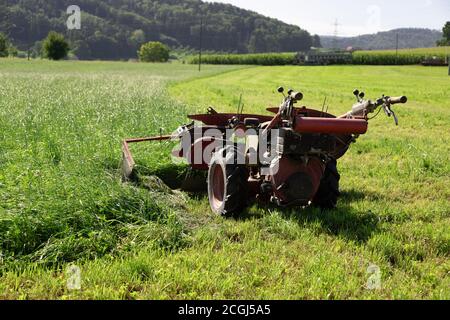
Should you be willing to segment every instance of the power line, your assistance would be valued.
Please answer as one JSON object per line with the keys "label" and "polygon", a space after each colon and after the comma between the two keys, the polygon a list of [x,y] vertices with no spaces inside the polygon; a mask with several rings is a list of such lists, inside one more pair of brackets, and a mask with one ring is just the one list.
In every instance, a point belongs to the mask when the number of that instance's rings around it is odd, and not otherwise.
{"label": "power line", "polygon": [[200,19],[200,32],[199,55],[199,64],[198,69],[199,67],[199,72],[201,71],[202,55],[202,47],[203,29],[203,14]]}
{"label": "power line", "polygon": [[400,34],[396,33],[396,64],[398,64],[398,57],[399,41],[399,35]]}
{"label": "power line", "polygon": [[333,48],[336,49],[337,49],[337,44],[338,32],[339,22],[338,24],[338,19],[336,19],[334,25],[334,31],[333,44]]}

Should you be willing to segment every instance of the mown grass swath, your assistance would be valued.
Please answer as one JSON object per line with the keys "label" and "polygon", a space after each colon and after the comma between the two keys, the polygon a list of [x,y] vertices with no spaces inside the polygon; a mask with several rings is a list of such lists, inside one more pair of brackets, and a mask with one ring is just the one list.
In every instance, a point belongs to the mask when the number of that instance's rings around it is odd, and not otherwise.
{"label": "mown grass swath", "polygon": [[[345,259],[346,254],[355,255],[362,261],[371,261],[379,267],[382,274],[382,289],[375,292],[365,292],[363,280],[359,282],[363,291],[356,296],[387,297],[449,297],[449,279],[445,274],[450,268],[449,250],[450,236],[450,187],[450,165],[447,155],[450,151],[450,137],[447,130],[450,106],[449,76],[446,67],[400,66],[353,66],[295,67],[285,66],[252,68],[207,79],[201,79],[176,85],[171,91],[176,95],[185,91],[184,99],[197,107],[206,103],[221,111],[234,111],[238,93],[243,92],[243,101],[248,111],[263,112],[267,106],[277,106],[281,99],[274,88],[281,83],[290,88],[301,88],[305,96],[300,105],[319,108],[327,96],[328,111],[334,114],[344,114],[355,101],[351,91],[356,87],[365,92],[367,97],[372,99],[384,94],[388,95],[405,94],[409,100],[407,104],[394,108],[400,120],[399,127],[395,126],[392,119],[380,115],[370,122],[368,133],[360,137],[358,141],[338,163],[341,176],[341,198],[337,210],[320,212],[310,208],[305,210],[281,211],[282,216],[290,216],[298,225],[292,231],[298,226],[305,232],[309,228],[320,228],[316,236],[308,236],[303,232],[296,240],[285,241],[286,249],[295,252],[292,263],[310,276],[315,272],[304,267],[316,259],[325,258],[314,267],[323,270],[315,274],[316,283],[310,278],[299,277],[297,282],[288,284],[301,297],[315,296],[307,292],[324,290],[318,297],[351,297],[357,292],[352,282],[365,274],[368,264],[360,262],[361,267],[348,267],[354,262],[353,258]],[[306,241],[314,243],[313,247],[320,246],[320,234],[329,236],[328,247],[339,247],[329,262],[325,257],[330,249],[320,252],[308,252]],[[281,238],[286,221],[271,216],[277,223],[267,224],[267,219],[260,234],[270,229]],[[306,282],[316,288],[302,290],[295,286]],[[322,264],[336,266],[336,271],[324,270]],[[341,267],[353,275],[338,271]],[[300,256],[305,257],[307,261],[300,262]],[[341,289],[334,291],[332,283]],[[346,243],[344,250],[341,246],[340,241]],[[346,284],[353,288],[346,291]]]}

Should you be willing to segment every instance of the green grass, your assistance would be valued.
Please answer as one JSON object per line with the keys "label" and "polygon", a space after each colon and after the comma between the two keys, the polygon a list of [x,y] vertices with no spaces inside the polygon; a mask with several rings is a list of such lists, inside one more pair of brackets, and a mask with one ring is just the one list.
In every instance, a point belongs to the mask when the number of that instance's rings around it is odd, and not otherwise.
{"label": "green grass", "polygon": [[445,60],[450,54],[450,47],[435,47],[433,48],[402,49],[401,49],[396,52],[396,50],[383,50],[361,51],[357,51],[353,53],[353,63],[356,64],[381,65],[407,65],[420,64],[424,60],[431,57],[437,57]]}
{"label": "green grass", "polygon": [[[160,65],[124,63],[24,61],[0,59],[0,74],[5,80],[0,88],[0,241],[1,260],[0,299],[76,298],[86,299],[233,298],[303,299],[390,298],[450,299],[450,205],[449,122],[450,81],[446,68],[345,66],[339,67],[264,67],[239,69],[221,66],[206,66],[200,77],[194,65]],[[239,220],[216,218],[210,211],[205,196],[193,197],[156,188],[146,189],[146,184],[122,184],[119,172],[121,138],[159,133],[160,126],[168,133],[186,121],[185,115],[213,105],[220,111],[234,111],[242,91],[246,111],[264,112],[265,107],[278,105],[280,98],[275,89],[280,85],[302,90],[305,105],[320,107],[326,95],[330,112],[339,114],[348,110],[353,102],[351,91],[357,86],[369,96],[408,94],[409,104],[396,108],[400,121],[399,127],[382,115],[372,121],[368,130],[339,162],[342,194],[337,210],[322,212],[312,208],[293,210],[251,207]],[[177,174],[182,168],[171,165],[169,155],[172,145],[155,143],[132,147],[142,171],[155,172],[163,176]],[[66,267],[73,262],[81,268],[82,290],[68,290]],[[375,263],[381,270],[381,290],[367,290],[366,285],[369,275],[366,268]]]}
{"label": "green grass", "polygon": [[[0,251],[2,259],[1,271],[32,262],[52,266],[82,258],[89,259],[121,251],[129,245],[122,241],[142,231],[136,227],[144,225],[157,230],[171,227],[177,234],[165,242],[155,239],[163,248],[173,249],[183,242],[183,229],[178,228],[177,205],[169,206],[166,195],[127,184],[122,184],[118,174],[121,140],[127,137],[159,134],[160,128],[170,133],[185,121],[186,109],[171,99],[165,87],[169,81],[197,77],[199,73],[194,66],[156,64],[64,62],[26,61],[3,59],[0,63],[1,77],[6,80],[0,90],[0,199]],[[157,144],[144,149],[139,155],[152,170],[159,171],[170,163],[170,146]],[[230,68],[207,66],[202,75],[214,74]]]}

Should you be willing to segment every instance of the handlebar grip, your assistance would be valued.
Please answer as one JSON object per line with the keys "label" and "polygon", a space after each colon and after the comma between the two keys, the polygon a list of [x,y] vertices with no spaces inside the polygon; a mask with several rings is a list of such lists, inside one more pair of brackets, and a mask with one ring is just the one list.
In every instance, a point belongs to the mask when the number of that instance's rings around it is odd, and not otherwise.
{"label": "handlebar grip", "polygon": [[291,92],[290,95],[291,99],[293,99],[295,101],[299,101],[303,99],[303,94],[300,92]]}
{"label": "handlebar grip", "polygon": [[402,96],[398,97],[392,97],[388,99],[388,101],[391,105],[396,104],[402,103],[402,104],[406,103],[408,99],[407,98],[406,96]]}

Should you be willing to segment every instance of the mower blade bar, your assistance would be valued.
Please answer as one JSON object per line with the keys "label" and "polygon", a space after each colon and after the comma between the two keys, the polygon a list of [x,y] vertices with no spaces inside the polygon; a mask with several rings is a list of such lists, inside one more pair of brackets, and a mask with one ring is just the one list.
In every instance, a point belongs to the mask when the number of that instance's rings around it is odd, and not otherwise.
{"label": "mower blade bar", "polygon": [[159,136],[140,138],[132,138],[123,140],[122,147],[122,175],[125,180],[130,179],[132,176],[135,165],[135,161],[134,160],[131,152],[129,148],[129,143],[136,143],[150,141],[158,141],[169,140],[174,137],[171,135],[167,135],[163,136]]}

